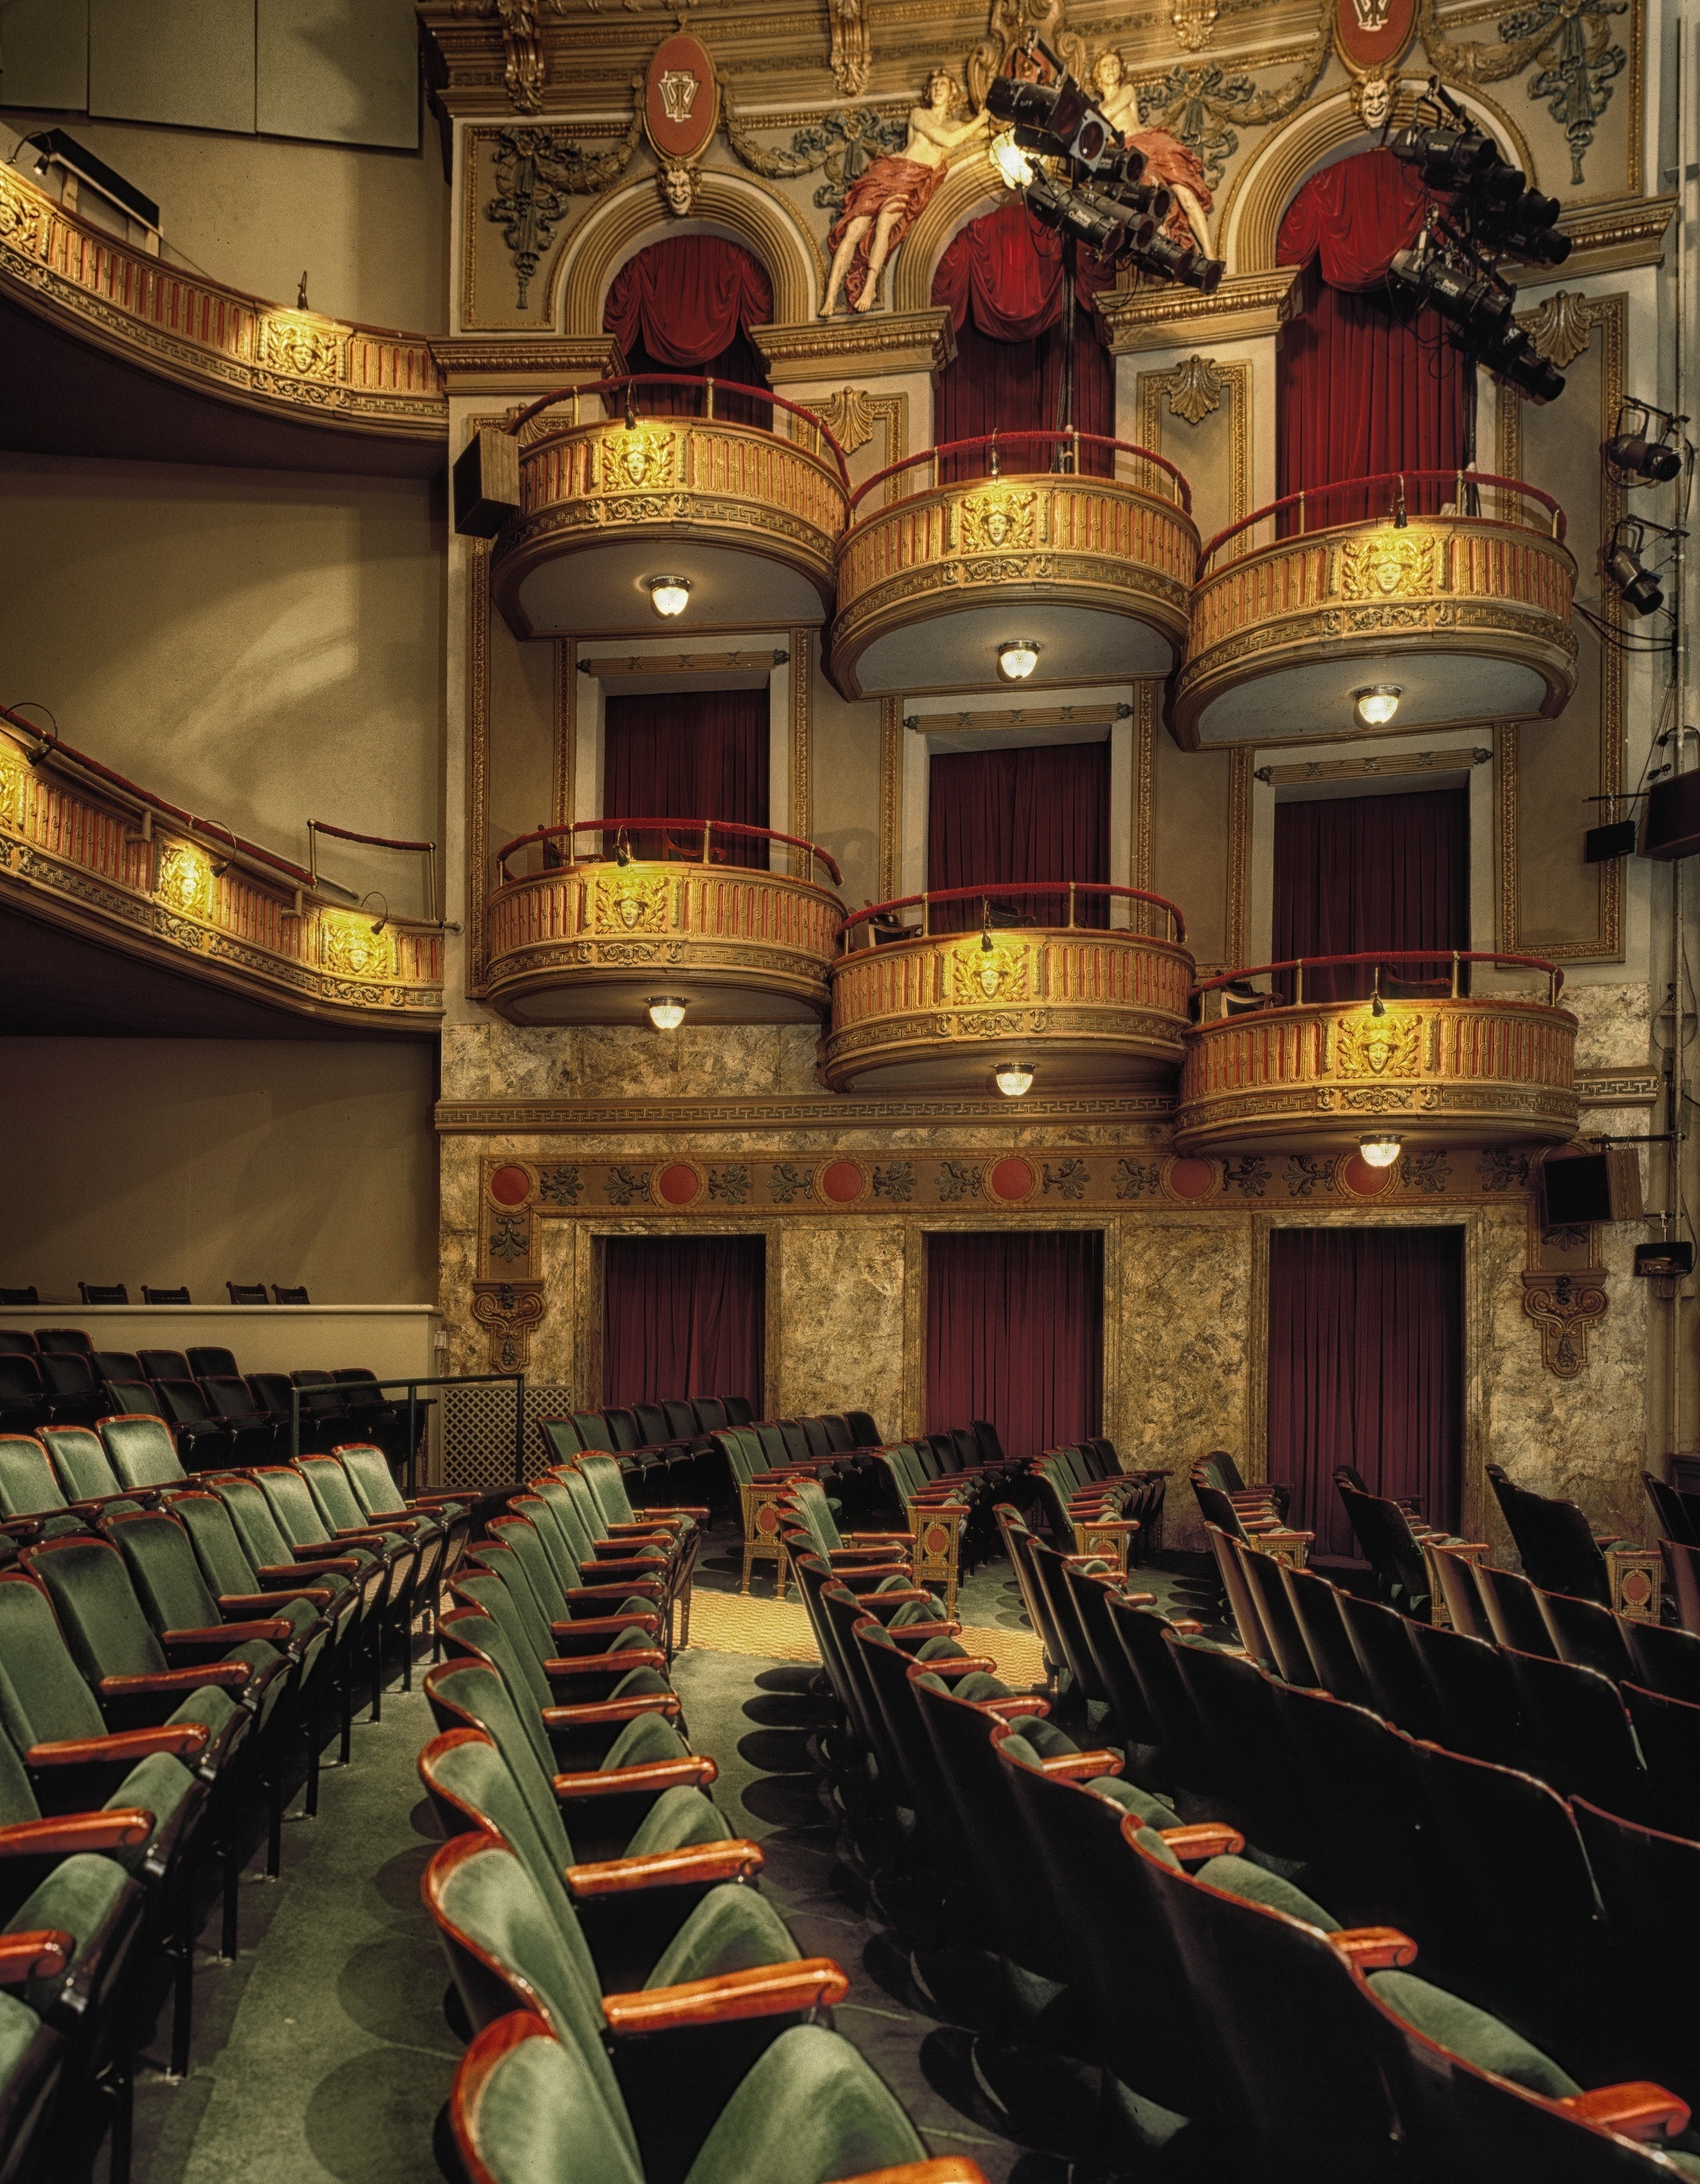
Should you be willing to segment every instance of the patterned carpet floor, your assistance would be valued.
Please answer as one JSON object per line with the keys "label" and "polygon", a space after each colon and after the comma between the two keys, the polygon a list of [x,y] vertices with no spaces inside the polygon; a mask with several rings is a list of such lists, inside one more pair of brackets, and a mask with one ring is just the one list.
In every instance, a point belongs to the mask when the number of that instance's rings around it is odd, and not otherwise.
{"label": "patterned carpet floor", "polygon": [[[698,1588],[692,1594],[691,1648],[780,1660],[817,1662],[819,1658],[805,1607],[799,1602]],[[1042,1684],[1044,1674],[1040,1646],[1031,1631],[964,1625],[957,1641],[969,1654],[993,1658],[1001,1680],[1018,1690]]]}

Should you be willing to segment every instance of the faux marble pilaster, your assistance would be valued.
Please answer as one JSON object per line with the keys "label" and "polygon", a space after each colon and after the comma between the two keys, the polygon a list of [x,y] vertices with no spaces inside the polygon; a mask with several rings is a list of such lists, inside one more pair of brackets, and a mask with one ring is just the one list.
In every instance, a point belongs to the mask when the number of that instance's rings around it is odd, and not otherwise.
{"label": "faux marble pilaster", "polygon": [[779,1362],[782,1415],[861,1409],[870,1411],[883,1435],[896,1436],[903,1428],[905,1232],[901,1223],[867,1222],[855,1225],[795,1220],[782,1229],[778,1276],[783,1351]]}

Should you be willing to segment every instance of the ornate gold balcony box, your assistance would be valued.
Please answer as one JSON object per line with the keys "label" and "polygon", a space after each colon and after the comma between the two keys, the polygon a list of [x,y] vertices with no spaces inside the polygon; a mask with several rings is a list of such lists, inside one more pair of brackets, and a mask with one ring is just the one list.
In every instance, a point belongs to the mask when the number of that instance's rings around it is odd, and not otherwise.
{"label": "ornate gold balcony box", "polygon": [[1184,749],[1363,735],[1353,699],[1368,685],[1394,685],[1399,702],[1386,733],[1483,721],[1556,716],[1575,687],[1576,644],[1569,625],[1576,564],[1564,544],[1563,512],[1545,493],[1513,481],[1452,471],[1394,474],[1289,496],[1217,535],[1201,555],[1186,656],[1171,695],[1170,722]]}
{"label": "ornate gold balcony box", "polygon": [[[539,831],[507,845],[497,861],[502,877],[487,901],[488,961],[482,996],[504,1016],[520,1023],[644,1022],[649,1001],[664,996],[686,1003],[689,1022],[748,1023],[822,1019],[829,1006],[828,978],[844,910],[839,896],[811,875],[822,869],[836,882],[839,869],[817,845],[766,830],[683,820],[651,822],[647,831],[625,822],[639,849],[656,848],[655,856],[627,856],[619,822],[595,821]],[[605,828],[613,849],[606,857],[559,864],[508,878],[505,861],[529,850],[548,856],[557,842]],[[727,844],[733,837],[760,838],[771,856],[794,862],[796,874],[726,861]]]}
{"label": "ornate gold balcony box", "polygon": [[1161,457],[1119,441],[1053,432],[975,439],[926,451],[878,473],[856,490],[838,562],[838,612],[832,632],[828,671],[847,698],[998,688],[998,646],[1015,638],[1034,641],[1042,653],[1035,684],[1060,677],[1073,683],[1168,675],[1184,647],[1198,543],[1184,479]]}
{"label": "ornate gold balcony box", "polygon": [[[1199,990],[1207,1018],[1189,1030],[1175,1119],[1175,1149],[1189,1156],[1220,1150],[1282,1151],[1353,1141],[1384,1130],[1411,1150],[1429,1146],[1563,1143],[1575,1136],[1579,1105],[1573,1080],[1576,1017],[1555,1002],[1563,972],[1535,959],[1459,956],[1454,962],[1481,961],[1543,971],[1550,980],[1551,1001],[1511,994],[1477,996],[1455,989],[1435,998],[1280,1003],[1276,996],[1225,1015],[1218,1013],[1230,979],[1241,983],[1255,973],[1230,973]],[[1259,967],[1290,974],[1294,965]]]}
{"label": "ornate gold balcony box", "polygon": [[[764,391],[679,377],[680,398],[708,409],[708,415],[672,414],[658,407],[666,380],[611,381],[549,398],[520,415],[520,509],[493,549],[492,598],[517,636],[652,635],[659,627],[647,580],[668,574],[688,579],[691,599],[678,627],[694,632],[819,623],[832,609],[836,549],[844,525],[849,488],[842,457],[829,431],[808,412]],[[565,400],[566,416],[540,412]]]}
{"label": "ornate gold balcony box", "polygon": [[[844,951],[832,970],[832,1021],[823,1072],[833,1089],[992,1092],[995,1072],[1006,1063],[1021,1064],[1050,1091],[1134,1088],[1169,1080],[1182,1058],[1192,961],[1179,912],[1162,900],[1131,889],[1022,885],[990,891],[982,930],[932,932],[942,905],[981,896],[980,889],[949,890],[875,906],[845,922]],[[1165,922],[1173,939],[1079,923],[1076,914],[1093,895],[1129,901],[1139,918]],[[1045,895],[1069,897],[1067,923],[992,928],[990,909]]]}

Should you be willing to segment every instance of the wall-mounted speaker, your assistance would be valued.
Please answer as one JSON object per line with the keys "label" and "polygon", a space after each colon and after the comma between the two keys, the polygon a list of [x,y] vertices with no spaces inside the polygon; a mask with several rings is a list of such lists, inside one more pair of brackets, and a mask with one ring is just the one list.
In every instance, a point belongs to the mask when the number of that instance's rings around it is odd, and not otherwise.
{"label": "wall-mounted speaker", "polygon": [[1642,854],[1658,861],[1675,861],[1700,852],[1700,769],[1655,783],[1647,794]]}
{"label": "wall-mounted speaker", "polygon": [[1640,1164],[1635,1148],[1625,1146],[1575,1154],[1551,1156],[1542,1163],[1541,1184],[1544,1223],[1549,1228],[1574,1224],[1634,1220],[1642,1217]]}
{"label": "wall-mounted speaker", "polygon": [[486,538],[494,538],[511,517],[518,513],[520,500],[518,441],[499,426],[484,426],[475,432],[452,468],[455,529],[460,535]]}

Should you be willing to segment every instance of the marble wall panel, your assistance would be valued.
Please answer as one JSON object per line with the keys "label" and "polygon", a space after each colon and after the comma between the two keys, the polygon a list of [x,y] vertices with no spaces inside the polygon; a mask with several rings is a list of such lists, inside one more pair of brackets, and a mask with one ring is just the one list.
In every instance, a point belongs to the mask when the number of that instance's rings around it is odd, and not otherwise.
{"label": "marble wall panel", "polygon": [[[782,1334],[779,1389],[783,1415],[861,1408],[869,1410],[883,1433],[894,1436],[902,1430],[905,1338],[905,1225],[900,1221],[838,1224],[803,1219],[785,1221],[781,1234],[778,1286]],[[770,1301],[773,1295],[774,1272],[769,1266]]]}
{"label": "marble wall panel", "polygon": [[1578,1071],[1646,1068],[1651,1050],[1651,987],[1645,982],[1619,983],[1575,981],[1567,983],[1559,999],[1580,1019],[1575,1062]]}
{"label": "marble wall panel", "polygon": [[717,1097],[819,1093],[822,1088],[815,1072],[820,1034],[815,1024],[687,1026],[669,1035],[638,1025],[522,1027],[493,1020],[473,1025],[444,1027],[441,1091],[445,1099]]}

